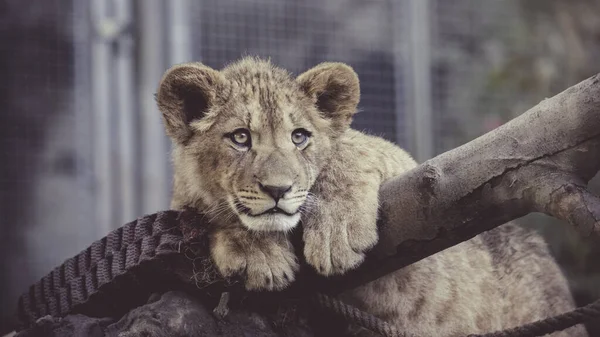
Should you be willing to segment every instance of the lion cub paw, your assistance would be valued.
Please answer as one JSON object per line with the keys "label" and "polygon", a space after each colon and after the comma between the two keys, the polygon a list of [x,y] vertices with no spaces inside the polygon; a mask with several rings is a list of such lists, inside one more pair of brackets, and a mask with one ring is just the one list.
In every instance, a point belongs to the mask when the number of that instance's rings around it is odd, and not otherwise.
{"label": "lion cub paw", "polygon": [[293,281],[299,266],[291,244],[285,236],[271,233],[251,233],[244,229],[229,229],[217,231],[213,234],[211,242],[211,253],[218,271],[225,277],[236,275],[246,276],[246,290],[280,290],[285,288]]}
{"label": "lion cub paw", "polygon": [[377,243],[378,237],[376,222],[376,212],[361,212],[349,209],[344,212],[336,212],[337,216],[333,216],[324,212],[336,206],[321,206],[319,211],[304,222],[304,234],[303,239],[305,244],[304,253],[307,263],[311,265],[321,274],[326,276],[345,273],[347,271],[355,268],[363,262],[366,251]]}

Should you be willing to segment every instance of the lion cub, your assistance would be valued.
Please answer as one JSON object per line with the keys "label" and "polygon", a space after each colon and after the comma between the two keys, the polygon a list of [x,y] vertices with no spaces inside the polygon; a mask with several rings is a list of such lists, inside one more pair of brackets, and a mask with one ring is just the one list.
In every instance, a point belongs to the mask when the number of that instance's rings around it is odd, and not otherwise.
{"label": "lion cub", "polygon": [[[218,269],[225,277],[244,272],[248,289],[282,289],[293,281],[298,264],[286,233],[302,222],[304,231],[304,254],[307,262],[323,275],[341,274],[363,262],[365,252],[377,242],[378,189],[384,181],[416,166],[415,161],[402,149],[380,138],[367,135],[349,128],[360,98],[359,79],[349,66],[339,63],[323,63],[294,78],[288,72],[260,59],[245,58],[218,71],[198,63],[177,65],[168,70],[161,81],[156,97],[168,135],[174,143],[173,157],[175,173],[172,208],[194,207],[208,215],[215,228],[211,235],[211,253]],[[506,225],[348,293],[351,302],[413,333],[427,335],[448,335],[484,332],[508,327],[569,309],[573,304],[564,279],[539,238],[510,225]],[[524,254],[526,247],[533,255]]]}

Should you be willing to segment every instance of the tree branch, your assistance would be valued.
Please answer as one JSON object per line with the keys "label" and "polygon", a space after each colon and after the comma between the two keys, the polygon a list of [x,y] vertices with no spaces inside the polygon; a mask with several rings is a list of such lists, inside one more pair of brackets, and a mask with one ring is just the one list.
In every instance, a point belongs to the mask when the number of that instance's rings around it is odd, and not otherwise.
{"label": "tree branch", "polygon": [[581,231],[582,235],[600,234],[600,200],[586,189],[587,182],[600,170],[600,73],[540,103],[520,116],[492,131],[468,143],[425,162],[409,172],[385,183],[380,190],[381,203],[380,240],[364,264],[350,275],[333,279],[318,285],[322,289],[335,293],[366,283],[473,237],[483,232],[532,212],[542,212],[566,221]]}

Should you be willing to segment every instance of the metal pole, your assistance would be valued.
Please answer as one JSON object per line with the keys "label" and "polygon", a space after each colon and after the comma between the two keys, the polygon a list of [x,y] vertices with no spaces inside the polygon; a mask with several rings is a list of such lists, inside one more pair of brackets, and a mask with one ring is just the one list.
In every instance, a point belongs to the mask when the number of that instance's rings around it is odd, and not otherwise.
{"label": "metal pole", "polygon": [[137,174],[136,159],[137,137],[135,99],[135,57],[134,42],[130,32],[133,24],[133,8],[130,0],[115,0],[116,19],[121,26],[121,30],[115,38],[116,52],[114,56],[115,60],[113,69],[116,82],[114,88],[117,99],[117,113],[119,146],[117,150],[119,162],[119,183],[118,187],[119,195],[115,196],[114,200],[119,201],[120,215],[115,227],[133,220],[140,216],[138,204]]}
{"label": "metal pole", "polygon": [[109,8],[106,0],[94,0],[91,4],[91,11],[92,23],[95,29],[92,39],[91,65],[92,69],[92,93],[93,111],[92,115],[93,139],[94,175],[95,179],[96,215],[99,230],[103,236],[110,231],[114,225],[112,201],[113,192],[112,188],[113,180],[111,161],[111,92],[110,87],[111,51],[110,45],[99,35],[97,29],[109,14]]}
{"label": "metal pole", "polygon": [[408,16],[404,10],[407,6],[406,0],[390,1],[392,21],[392,52],[394,68],[395,104],[395,114],[396,143],[405,148],[413,154],[415,150],[412,129],[413,121],[411,111],[413,111],[412,102],[410,98],[412,94],[412,84],[407,75],[410,70],[410,56],[409,52],[410,44],[408,44],[407,27]]}
{"label": "metal pole", "polygon": [[[78,210],[85,216],[92,215],[95,209],[93,200],[94,196],[92,192],[94,177],[93,167],[94,163],[92,136],[94,131],[92,125],[93,112],[92,101],[91,62],[92,44],[90,40],[92,36],[90,12],[90,3],[86,1],[75,1],[74,6],[73,30],[74,44],[74,85],[75,129],[77,168],[77,181],[78,191],[83,199]],[[97,219],[93,219],[86,230],[95,231],[89,233],[94,237],[101,237],[103,233],[98,232]]]}
{"label": "metal pole", "polygon": [[[189,0],[172,0],[167,3],[169,38],[169,65],[192,61],[193,57],[191,47],[192,38],[191,33],[191,28],[190,15],[191,5]],[[199,34],[199,25],[194,26],[194,33]]]}
{"label": "metal pole", "polygon": [[[168,56],[168,64],[172,65],[186,62],[193,61],[191,28],[190,15],[192,8],[191,4],[189,0],[172,0],[167,3],[167,10],[168,16],[167,20],[169,29],[168,48],[170,52]],[[167,169],[167,173],[170,178],[173,174],[173,168],[169,165]],[[199,34],[200,25],[196,24],[194,28],[194,33]]]}
{"label": "metal pole", "polygon": [[141,197],[142,201],[142,213],[149,213],[168,208],[170,199],[170,185],[171,179],[169,175],[168,164],[169,144],[164,132],[159,111],[155,102],[154,97],[159,81],[167,66],[166,38],[165,9],[164,2],[160,0],[145,0],[137,2],[138,32],[138,43],[139,47],[138,60],[139,69],[138,78],[138,97],[140,104],[140,116],[141,138],[140,148],[142,163]]}
{"label": "metal pole", "polygon": [[412,139],[414,146],[413,151],[417,161],[421,162],[433,157],[434,153],[433,139],[432,110],[431,102],[432,98],[431,67],[431,46],[430,27],[431,23],[430,12],[430,0],[408,0],[410,29],[410,62],[412,89],[412,100],[413,128],[414,132]]}

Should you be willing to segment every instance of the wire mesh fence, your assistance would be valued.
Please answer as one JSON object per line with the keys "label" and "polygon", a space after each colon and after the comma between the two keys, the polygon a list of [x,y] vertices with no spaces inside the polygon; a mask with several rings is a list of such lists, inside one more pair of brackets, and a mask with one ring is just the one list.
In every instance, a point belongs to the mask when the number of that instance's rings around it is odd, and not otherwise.
{"label": "wire mesh fence", "polygon": [[3,79],[0,83],[0,102],[2,109],[0,116],[0,214],[0,242],[0,309],[3,328],[12,311],[19,292],[25,290],[24,286],[47,271],[49,266],[59,263],[67,256],[76,252],[97,237],[93,224],[86,222],[92,211],[92,190],[80,179],[91,155],[82,151],[89,136],[83,133],[75,101],[76,95],[82,93],[75,89],[80,75],[76,73],[76,49],[73,31],[74,23],[77,19],[73,2],[66,0],[49,0],[31,6],[19,1],[3,1],[0,13],[0,71]]}
{"label": "wire mesh fence", "polygon": [[[323,61],[348,62],[361,78],[361,109],[352,126],[396,142],[423,160],[459,145],[503,123],[539,101],[600,70],[600,5],[595,0],[514,0],[494,1],[462,0],[306,0],[141,0],[37,0],[34,6],[19,0],[6,0],[0,3],[0,71],[4,79],[0,84],[0,163],[1,228],[0,261],[0,309],[5,327],[19,292],[54,266],[109,231],[134,217],[168,207],[171,180],[168,159],[169,144],[164,136],[153,96],[159,77],[170,64],[194,60],[218,69],[246,54],[265,57],[297,74]],[[587,275],[600,274],[598,269],[581,269],[574,272],[581,287],[600,296]],[[589,261],[589,252],[565,261]],[[564,242],[557,239],[556,247],[564,247]]]}
{"label": "wire mesh fence", "polygon": [[396,87],[394,69],[393,11],[391,2],[368,0],[358,4],[344,0],[323,2],[316,0],[298,2],[294,1],[261,0],[257,1],[233,1],[203,0],[192,3],[190,26],[194,57],[212,67],[219,68],[243,55],[253,55],[269,58],[275,63],[297,74],[323,61],[334,60],[351,64],[360,76],[362,83],[361,113],[357,117],[354,126],[359,129],[365,129],[394,141],[404,132],[397,125],[395,91],[402,89]]}

